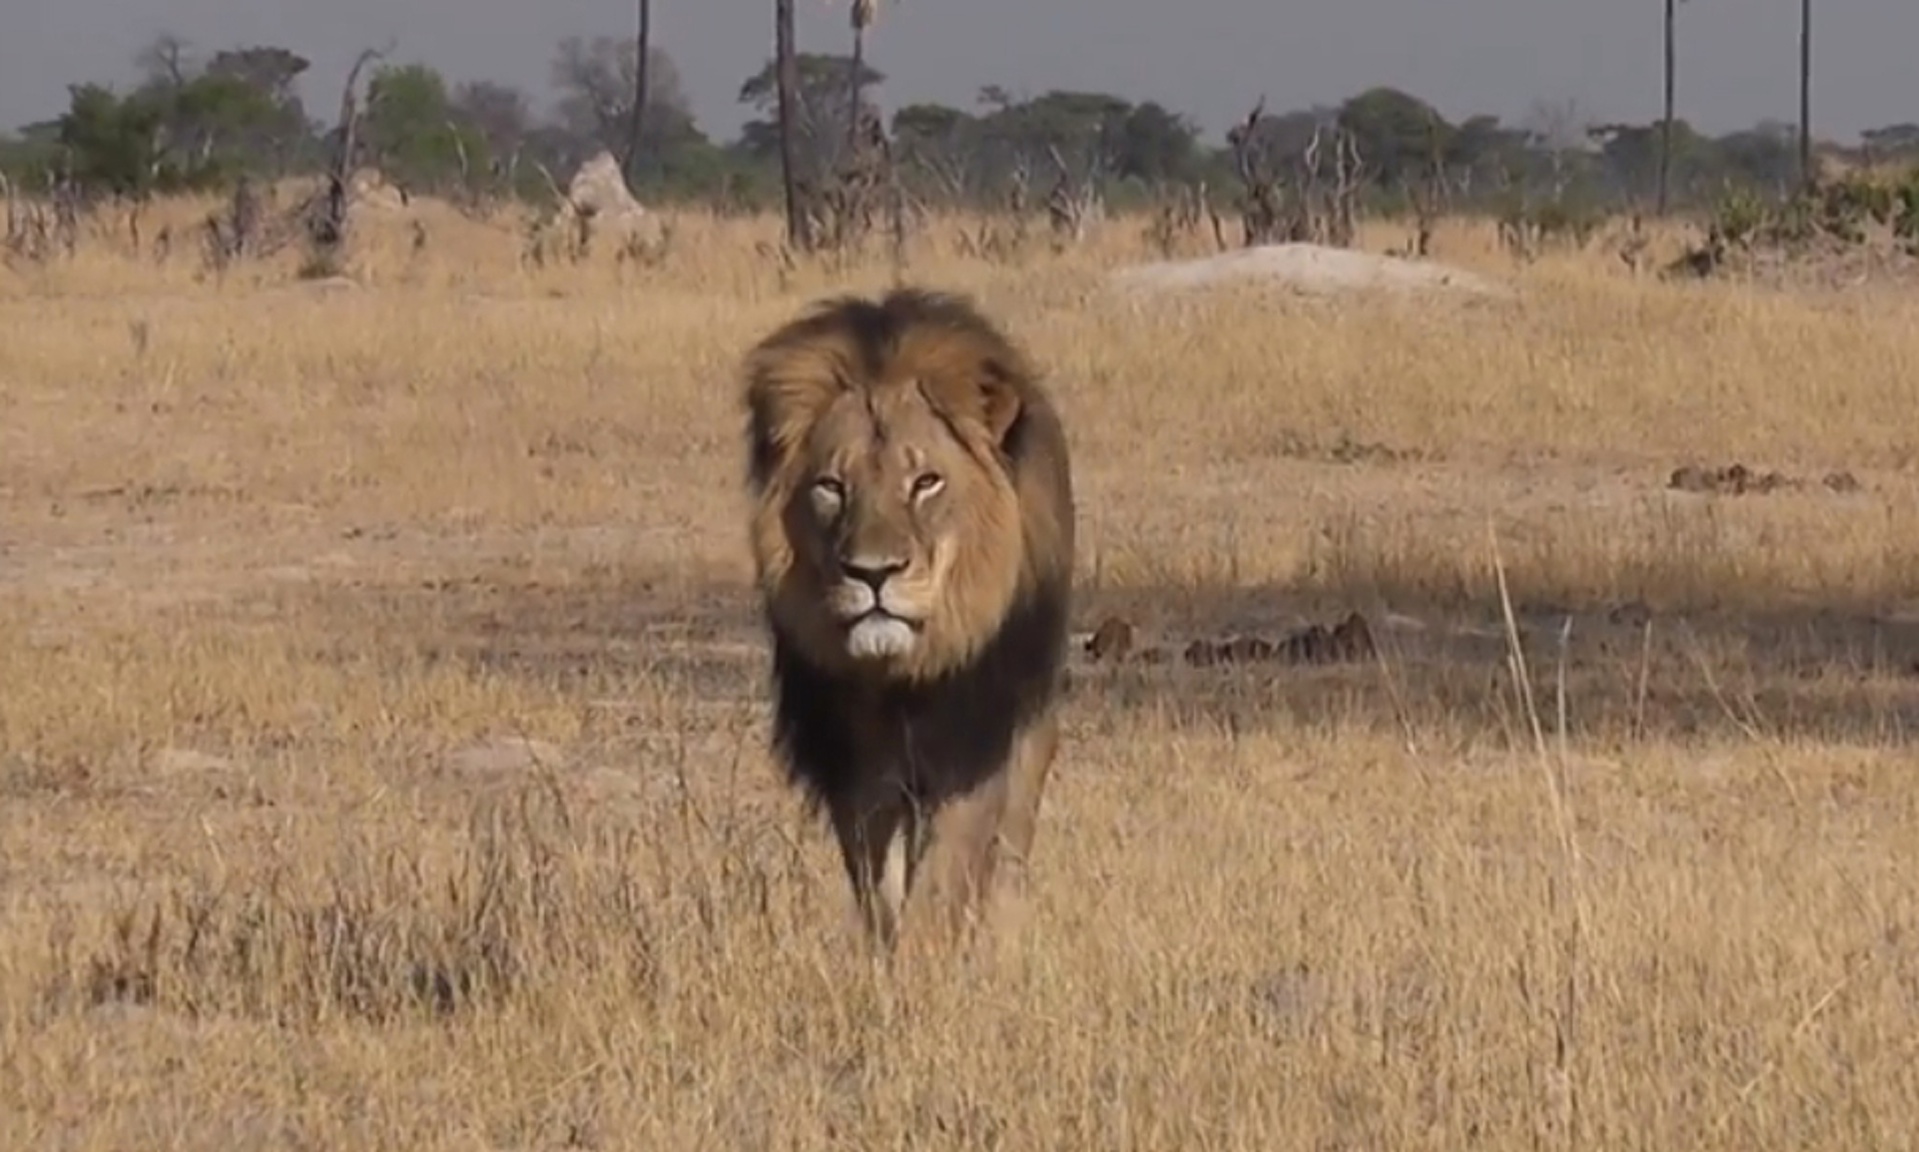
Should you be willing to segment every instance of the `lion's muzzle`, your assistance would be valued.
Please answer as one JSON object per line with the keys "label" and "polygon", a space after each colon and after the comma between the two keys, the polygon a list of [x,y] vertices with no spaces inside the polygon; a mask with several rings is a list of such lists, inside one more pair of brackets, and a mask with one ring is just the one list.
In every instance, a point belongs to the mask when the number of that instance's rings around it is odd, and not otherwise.
{"label": "lion's muzzle", "polygon": [[915,606],[901,592],[899,577],[909,568],[905,561],[857,556],[840,560],[840,579],[828,590],[829,605],[847,629],[846,643],[848,654],[857,659],[884,659],[902,657],[913,649],[923,622]]}

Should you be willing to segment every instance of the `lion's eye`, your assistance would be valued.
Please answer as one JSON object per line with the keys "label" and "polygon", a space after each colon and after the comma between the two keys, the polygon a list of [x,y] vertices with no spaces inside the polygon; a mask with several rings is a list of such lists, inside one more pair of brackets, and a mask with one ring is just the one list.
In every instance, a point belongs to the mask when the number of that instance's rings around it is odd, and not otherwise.
{"label": "lion's eye", "polygon": [[811,486],[813,501],[823,514],[831,510],[836,510],[844,504],[845,491],[843,483],[835,477],[818,477]]}
{"label": "lion's eye", "polygon": [[916,497],[923,497],[931,495],[939,491],[944,486],[945,480],[939,473],[927,472],[921,474],[914,479],[912,486],[912,494]]}

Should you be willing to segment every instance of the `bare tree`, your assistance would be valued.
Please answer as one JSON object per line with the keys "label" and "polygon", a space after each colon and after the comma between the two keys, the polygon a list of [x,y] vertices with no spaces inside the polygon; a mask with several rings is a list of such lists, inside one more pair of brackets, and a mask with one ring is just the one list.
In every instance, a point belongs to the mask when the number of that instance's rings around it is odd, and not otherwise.
{"label": "bare tree", "polygon": [[645,108],[647,96],[648,62],[650,42],[650,0],[637,0],[635,47],[635,70],[628,144],[624,167],[626,181],[630,190],[637,186],[637,168],[641,147]]}
{"label": "bare tree", "polygon": [[1801,21],[1799,75],[1799,138],[1798,143],[1801,186],[1809,191],[1814,187],[1816,176],[1813,166],[1811,127],[1812,16],[1812,0],[1801,0]]}
{"label": "bare tree", "polygon": [[796,47],[794,0],[775,0],[775,48],[778,130],[786,220],[787,242],[793,249],[806,250],[810,248],[810,232],[807,213],[798,190],[795,149],[796,121],[799,80]]}
{"label": "bare tree", "polygon": [[850,147],[856,151],[860,144],[863,106],[865,32],[876,22],[879,0],[850,0],[850,18],[853,38],[848,85],[849,93],[848,138]]}
{"label": "bare tree", "polygon": [[135,64],[145,72],[149,83],[161,85],[169,89],[178,89],[186,84],[192,65],[189,60],[189,47],[186,40],[171,33],[162,33],[135,55]]}
{"label": "bare tree", "polygon": [[645,107],[640,126],[645,141],[660,141],[662,131],[687,118],[685,97],[678,68],[668,53],[650,45],[643,66],[632,35],[595,37],[567,37],[558,43],[551,64],[552,82],[560,96],[554,115],[567,132],[621,159],[633,151],[632,138],[635,125],[635,94],[644,83]]}
{"label": "bare tree", "polygon": [[355,60],[342,89],[335,151],[327,175],[324,195],[309,216],[309,235],[317,269],[334,269],[345,242],[362,104],[356,94],[361,74],[368,64],[384,59],[392,50],[393,44],[383,49],[364,49]]}
{"label": "bare tree", "polygon": [[1284,193],[1281,175],[1270,162],[1261,138],[1266,98],[1263,94],[1243,122],[1229,129],[1226,137],[1242,187],[1239,206],[1242,223],[1242,243],[1246,248],[1278,242],[1285,236]]}
{"label": "bare tree", "polygon": [[1670,170],[1676,97],[1676,8],[1685,0],[1664,0],[1664,92],[1660,150],[1658,163],[1656,213],[1663,217],[1668,211]]}

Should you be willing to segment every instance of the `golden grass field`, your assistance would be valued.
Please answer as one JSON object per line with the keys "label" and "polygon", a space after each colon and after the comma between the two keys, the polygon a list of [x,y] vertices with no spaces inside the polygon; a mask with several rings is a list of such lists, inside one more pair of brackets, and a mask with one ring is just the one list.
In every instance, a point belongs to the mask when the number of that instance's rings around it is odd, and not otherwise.
{"label": "golden grass field", "polygon": [[[1088,251],[997,265],[955,256],[945,223],[912,256],[911,279],[974,293],[1045,365],[1071,432],[1081,506],[1079,631],[1120,613],[1157,644],[1367,615],[1381,655],[1356,665],[1076,666],[1026,914],[968,957],[886,973],[863,960],[831,837],[806,820],[764,751],[763,648],[750,611],[736,356],[818,294],[887,285],[887,264],[784,274],[756,248],[776,223],[684,220],[662,264],[520,267],[513,223],[481,225],[432,208],[422,252],[399,222],[368,217],[346,287],[298,281],[290,258],[203,280],[190,253],[161,264],[90,239],[71,263],[0,273],[0,1148],[61,1150],[368,1149],[1706,1149],[1919,1147],[1919,789],[1908,733],[1919,707],[1919,293],[1889,287],[1817,294],[1636,279],[1604,253],[1561,255],[1517,271],[1476,225],[1441,232],[1437,257],[1512,278],[1518,299],[1294,298],[1246,290],[1135,303],[1100,286],[1103,269],[1147,256],[1138,223],[1118,222]],[[1738,495],[1668,491],[1675,467],[1738,463],[1807,480],[1802,488]],[[1529,712],[1507,655],[1495,545],[1533,693]]]}

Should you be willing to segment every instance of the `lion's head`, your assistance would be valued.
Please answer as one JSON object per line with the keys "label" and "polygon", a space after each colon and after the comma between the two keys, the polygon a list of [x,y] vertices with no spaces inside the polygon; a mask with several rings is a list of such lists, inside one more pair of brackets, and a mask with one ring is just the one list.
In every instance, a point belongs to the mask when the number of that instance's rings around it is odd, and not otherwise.
{"label": "lion's head", "polygon": [[1018,603],[1069,578],[1072,552],[1071,496],[1060,426],[1023,356],[962,298],[903,289],[878,301],[835,300],[773,332],[748,354],[745,369],[750,425],[751,545],[771,622],[806,659],[826,670],[845,673],[867,671],[889,680],[928,681],[967,664],[998,632]]}

